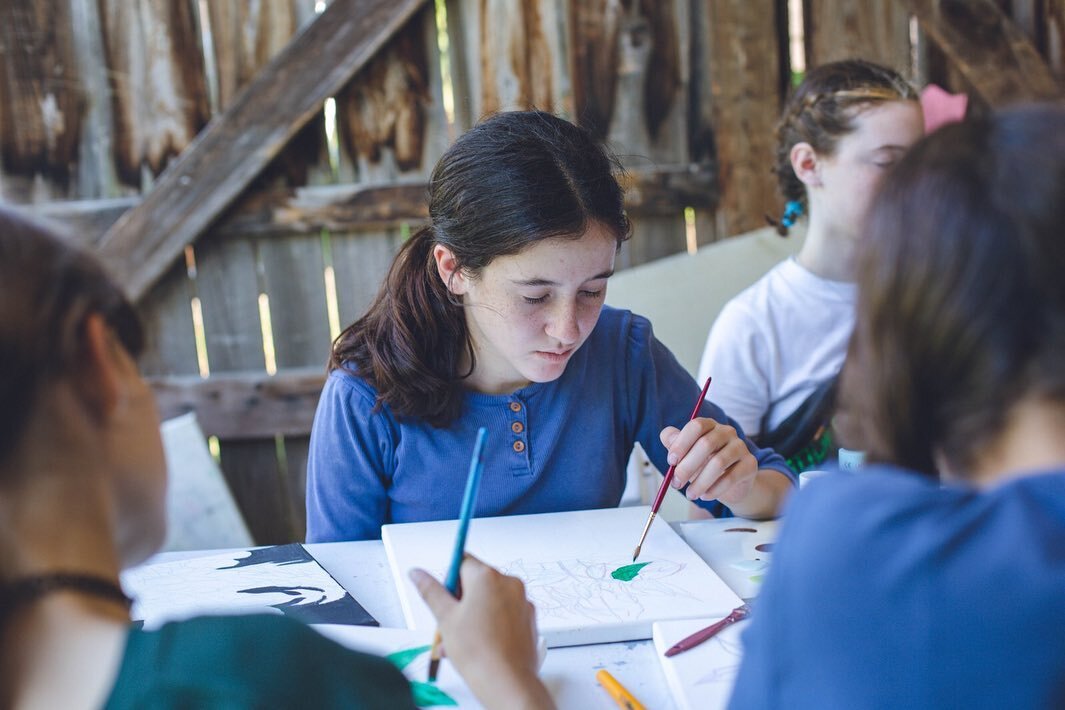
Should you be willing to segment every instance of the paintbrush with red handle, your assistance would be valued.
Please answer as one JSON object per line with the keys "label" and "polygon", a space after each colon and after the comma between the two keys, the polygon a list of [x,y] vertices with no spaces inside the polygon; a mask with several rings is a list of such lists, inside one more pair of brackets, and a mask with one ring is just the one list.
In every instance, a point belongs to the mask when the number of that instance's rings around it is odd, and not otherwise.
{"label": "paintbrush with red handle", "polygon": [[[667,490],[674,476],[675,465],[670,465],[661,483],[654,501],[648,518],[633,555],[633,563],[637,559],[652,523],[660,508]],[[702,389],[698,399],[688,421],[695,419],[698,414],[701,405],[706,396],[712,378],[708,377]]]}

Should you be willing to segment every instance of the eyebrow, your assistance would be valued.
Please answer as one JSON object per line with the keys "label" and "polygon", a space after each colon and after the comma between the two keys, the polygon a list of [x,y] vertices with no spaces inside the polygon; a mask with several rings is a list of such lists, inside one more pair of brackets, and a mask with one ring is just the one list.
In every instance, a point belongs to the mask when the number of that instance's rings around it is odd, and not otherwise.
{"label": "eyebrow", "polygon": [[[524,286],[559,286],[559,283],[548,279],[538,278],[523,280],[517,280],[513,282],[515,285]],[[606,279],[613,275],[614,271],[612,269],[596,275],[586,280],[584,282],[602,279]]]}

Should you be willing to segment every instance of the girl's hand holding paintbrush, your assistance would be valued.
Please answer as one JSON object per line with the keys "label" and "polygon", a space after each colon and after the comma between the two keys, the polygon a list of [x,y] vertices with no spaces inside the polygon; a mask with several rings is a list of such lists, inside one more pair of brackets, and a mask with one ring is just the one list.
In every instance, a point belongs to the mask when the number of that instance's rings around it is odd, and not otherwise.
{"label": "girl's hand holding paintbrush", "polygon": [[461,599],[454,598],[443,585],[423,570],[412,570],[411,579],[436,618],[447,656],[480,701],[488,708],[554,708],[554,703],[537,674],[539,663],[536,643],[535,612],[525,595],[524,584],[517,578],[504,575],[468,554],[460,566]]}
{"label": "girl's hand holding paintbrush", "polygon": [[718,500],[730,507],[745,500],[753,489],[758,471],[757,461],[738,434],[735,428],[707,418],[694,418],[681,429],[670,426],[661,431],[660,438],[667,451],[667,459],[674,467],[673,487],[679,489],[689,484],[685,493],[688,499]]}

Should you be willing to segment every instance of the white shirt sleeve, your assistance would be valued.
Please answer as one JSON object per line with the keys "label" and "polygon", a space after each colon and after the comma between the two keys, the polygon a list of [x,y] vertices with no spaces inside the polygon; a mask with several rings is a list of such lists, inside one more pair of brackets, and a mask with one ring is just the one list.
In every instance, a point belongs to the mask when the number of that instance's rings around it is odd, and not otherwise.
{"label": "white shirt sleeve", "polygon": [[770,356],[764,334],[759,330],[757,320],[734,301],[730,301],[723,309],[711,328],[700,363],[698,379],[701,384],[711,374],[713,379],[707,399],[716,404],[740,424],[748,436],[759,435],[761,420],[771,404],[768,360]]}

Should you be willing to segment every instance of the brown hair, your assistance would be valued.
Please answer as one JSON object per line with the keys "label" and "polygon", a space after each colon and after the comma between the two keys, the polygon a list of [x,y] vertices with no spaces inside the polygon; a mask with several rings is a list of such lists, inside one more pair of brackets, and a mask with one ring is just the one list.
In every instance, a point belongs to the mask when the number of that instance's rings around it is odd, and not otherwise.
{"label": "brown hair", "polygon": [[85,320],[92,312],[103,315],[121,342],[135,358],[143,347],[143,333],[137,315],[123,293],[105,273],[95,258],[70,244],[49,228],[12,209],[0,208],[0,378],[0,463],[12,454],[35,408],[43,387],[51,380],[75,372],[83,352],[82,337]]}
{"label": "brown hair", "polygon": [[[809,143],[818,154],[829,156],[833,154],[840,139],[855,130],[853,120],[859,108],[891,101],[918,100],[917,91],[894,70],[860,59],[849,59],[821,65],[809,71],[788,101],[776,130],[776,151],[773,171],[777,176],[779,189],[786,201],[806,204],[806,187],[797,177],[791,164],[790,153],[793,146],[801,142]],[[791,222],[768,219],[786,237]]]}
{"label": "brown hair", "polygon": [[945,127],[920,141],[885,179],[871,210],[870,228],[859,255],[859,296],[856,328],[844,372],[843,396],[860,428],[861,442],[872,460],[892,463],[934,476],[938,454],[959,474],[969,468],[989,438],[1002,428],[1012,407],[1027,396],[1065,402],[1065,208],[1065,106],[1049,105],[1018,109]]}
{"label": "brown hair", "polygon": [[615,175],[621,166],[587,131],[549,113],[528,111],[501,113],[488,118],[464,134],[447,150],[433,170],[428,189],[430,224],[413,235],[397,254],[383,285],[366,314],[342,332],[334,343],[328,369],[349,368],[377,388],[377,404],[386,403],[397,416],[422,419],[437,427],[446,426],[460,415],[462,400],[462,379],[470,373],[458,372],[465,353],[473,367],[474,358],[462,306],[441,281],[432,255],[435,244],[446,246],[455,256],[461,269],[474,278],[496,258],[517,253],[543,239],[580,237],[594,220],[613,232],[619,245],[629,236],[630,226],[623,209],[623,194]]}

